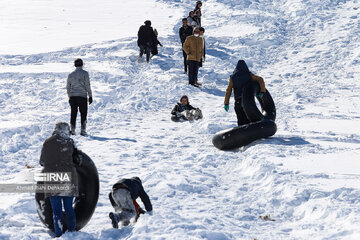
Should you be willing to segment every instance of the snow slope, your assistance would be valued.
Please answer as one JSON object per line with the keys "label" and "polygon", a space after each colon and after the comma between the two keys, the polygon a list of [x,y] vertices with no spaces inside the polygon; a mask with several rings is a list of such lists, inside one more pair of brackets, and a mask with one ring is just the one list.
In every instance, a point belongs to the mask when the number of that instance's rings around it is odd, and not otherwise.
{"label": "snow slope", "polygon": [[[360,239],[360,145],[359,84],[360,70],[359,21],[360,11],[357,1],[336,0],[312,1],[298,0],[252,1],[208,0],[203,3],[203,24],[206,29],[207,59],[199,75],[204,88],[189,87],[182,69],[182,52],[177,33],[181,20],[194,6],[194,1],[120,1],[106,1],[101,5],[94,1],[81,1],[73,5],[55,1],[50,4],[44,1],[32,1],[39,11],[18,11],[24,18],[8,18],[15,9],[32,8],[23,1],[7,1],[0,13],[2,19],[1,30],[9,36],[23,34],[30,39],[23,43],[14,41],[15,37],[1,40],[0,73],[0,182],[17,182],[28,170],[23,165],[28,164],[37,167],[42,143],[51,133],[56,121],[68,121],[69,113],[65,85],[67,75],[72,69],[73,59],[82,57],[90,74],[95,101],[89,108],[89,137],[73,137],[78,146],[91,157],[97,165],[101,181],[99,203],[89,224],[80,232],[63,234],[63,239]],[[273,138],[257,141],[240,150],[223,152],[212,147],[211,138],[216,132],[236,126],[235,113],[232,106],[227,114],[223,109],[223,100],[229,77],[239,59],[245,59],[253,72],[263,77],[276,104],[278,132]],[[112,230],[108,214],[112,209],[106,195],[120,177],[140,176],[154,206],[153,216],[143,215],[135,226]],[[35,208],[34,194],[2,194],[0,196],[0,239],[47,239],[51,236],[39,221]],[[158,30],[163,46],[149,64],[130,61],[137,55],[136,31],[145,19],[151,19]],[[203,110],[204,118],[197,122],[174,123],[170,121],[170,111],[183,93],[189,96],[191,104]],[[73,23],[80,19],[82,24],[71,28],[66,27],[61,17],[54,14],[62,8]],[[49,27],[50,34],[38,32],[36,25]],[[68,38],[70,33],[75,34],[75,42]],[[274,221],[263,220],[268,214]],[[10,23],[20,29],[7,28]],[[94,20],[94,13],[99,14],[99,20]],[[140,15],[132,15],[134,7]],[[27,31],[40,33],[34,36]],[[75,5],[87,10],[79,10]]]}

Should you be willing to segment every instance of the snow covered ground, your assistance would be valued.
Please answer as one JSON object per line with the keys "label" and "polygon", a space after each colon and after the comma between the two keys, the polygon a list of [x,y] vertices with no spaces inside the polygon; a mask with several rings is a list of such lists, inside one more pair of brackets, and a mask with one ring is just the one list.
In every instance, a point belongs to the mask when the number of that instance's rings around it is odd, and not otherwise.
{"label": "snow covered ground", "polygon": [[[43,141],[49,136],[56,121],[69,121],[69,110],[65,87],[67,74],[72,70],[73,59],[80,57],[85,61],[85,67],[90,73],[94,102],[89,109],[88,137],[74,136],[76,144],[92,158],[97,165],[101,181],[99,202],[91,221],[81,232],[63,234],[62,239],[345,239],[360,239],[360,96],[360,53],[359,2],[342,0],[307,1],[303,0],[246,1],[214,0],[203,1],[203,25],[206,29],[207,57],[204,66],[200,71],[200,80],[205,87],[195,88],[187,86],[187,76],[183,74],[181,46],[177,35],[181,20],[195,6],[195,1],[184,0],[102,1],[85,1],[67,2],[61,1],[19,0],[2,2],[0,10],[0,28],[2,35],[0,42],[0,182],[16,182],[29,171],[24,164],[39,167],[38,162]],[[229,114],[223,110],[223,101],[228,78],[240,58],[246,60],[253,72],[263,77],[276,104],[278,132],[272,138],[257,141],[242,149],[224,152],[212,147],[211,138],[216,132],[236,126],[236,120],[232,98]],[[154,207],[153,216],[143,214],[136,225],[118,230],[112,228],[107,212],[112,211],[107,195],[115,181],[122,177],[141,177]],[[0,239],[50,239],[49,231],[40,222],[35,209],[34,194],[8,194],[0,193]],[[137,55],[136,32],[145,19],[150,19],[159,32],[159,39],[164,46],[149,64],[130,61]],[[197,122],[174,123],[170,121],[170,111],[182,94],[188,94],[191,104],[203,110],[204,118]],[[266,215],[275,221],[263,220]]]}

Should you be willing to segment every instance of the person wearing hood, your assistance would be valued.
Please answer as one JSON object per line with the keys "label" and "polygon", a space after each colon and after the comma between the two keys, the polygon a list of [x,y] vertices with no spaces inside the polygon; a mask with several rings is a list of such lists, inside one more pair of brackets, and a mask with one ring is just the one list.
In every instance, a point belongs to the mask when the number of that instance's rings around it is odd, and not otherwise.
{"label": "person wearing hood", "polygon": [[73,206],[73,198],[78,196],[78,178],[76,169],[76,165],[81,165],[80,158],[72,157],[79,153],[70,137],[70,128],[67,122],[58,122],[55,126],[52,136],[45,141],[41,150],[40,163],[43,168],[42,173],[62,173],[70,174],[68,180],[70,181],[62,182],[45,182],[45,184],[57,185],[61,185],[65,184],[69,186],[68,190],[49,192],[45,192],[45,198],[50,197],[50,201],[53,213],[53,218],[55,234],[57,237],[61,236],[63,232],[62,213],[63,204],[65,209],[67,229],[70,231],[76,231],[76,218]]}
{"label": "person wearing hood", "polygon": [[140,59],[141,59],[145,51],[146,55],[146,60],[148,63],[150,59],[150,55],[153,45],[157,43],[157,38],[152,27],[151,26],[151,21],[149,20],[147,20],[143,23],[146,25],[142,25],[139,29],[138,34],[138,40],[137,42],[140,49],[139,58]]}
{"label": "person wearing hood", "polygon": [[235,105],[235,110],[237,117],[238,126],[250,123],[250,122],[247,118],[242,106],[241,102],[241,98],[244,86],[250,81],[255,81],[259,83],[260,87],[260,92],[257,96],[261,99],[266,91],[264,80],[260,77],[250,72],[247,65],[244,60],[239,60],[235,69],[233,73],[230,77],[228,86],[226,90],[224,104],[224,108],[227,113],[229,109],[229,100],[233,89],[234,93]]}
{"label": "person wearing hood", "polygon": [[147,212],[151,215],[152,213],[152,205],[148,195],[147,194],[144,189],[141,181],[139,177],[128,178],[130,179],[125,178],[121,179],[113,185],[112,190],[109,194],[109,199],[111,203],[114,208],[115,212],[110,212],[109,216],[112,222],[112,226],[115,228],[118,228],[120,222],[123,226],[127,226],[130,222],[131,219],[135,217],[135,221],[137,220],[140,214],[144,214],[146,212],[137,204],[136,200],[139,196],[143,203]]}
{"label": "person wearing hood", "polygon": [[[88,110],[88,102],[90,105],[93,101],[91,88],[90,84],[89,75],[87,71],[83,70],[83,63],[82,59],[75,59],[74,63],[76,70],[69,74],[67,80],[67,84],[66,86],[69,99],[69,103],[71,108],[71,117],[70,121],[71,127],[71,134],[75,135],[76,123],[77,113],[79,109],[81,118],[81,130],[80,134],[84,136],[86,135],[87,116]],[[89,98],[87,102],[87,97]]]}
{"label": "person wearing hood", "polygon": [[[183,18],[182,21],[182,26],[179,30],[179,35],[182,45],[182,47],[187,37],[192,35],[193,29],[192,27],[187,24],[188,22],[187,18]],[[184,59],[184,73],[187,74],[187,56],[184,50],[182,50]]]}
{"label": "person wearing hood", "polygon": [[186,38],[186,39],[183,45],[183,49],[187,56],[188,69],[188,73],[189,83],[190,84],[197,87],[201,85],[198,81],[198,76],[199,64],[203,55],[204,49],[203,40],[200,36],[200,31],[198,28],[194,28],[193,31],[193,35]]}
{"label": "person wearing hood", "polygon": [[201,110],[199,108],[195,108],[189,104],[189,100],[187,96],[185,95],[184,95],[180,98],[180,102],[176,104],[171,112],[172,116],[178,119],[189,120],[191,120],[190,121],[194,119],[197,120],[203,118]]}

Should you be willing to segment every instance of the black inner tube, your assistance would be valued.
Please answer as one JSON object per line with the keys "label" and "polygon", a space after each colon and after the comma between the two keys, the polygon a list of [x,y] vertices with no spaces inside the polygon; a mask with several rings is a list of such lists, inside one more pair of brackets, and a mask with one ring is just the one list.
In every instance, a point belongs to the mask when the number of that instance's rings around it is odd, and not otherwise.
{"label": "black inner tube", "polygon": [[250,81],[249,83],[245,85],[242,95],[242,105],[245,113],[250,122],[255,122],[260,121],[264,119],[269,119],[275,122],[276,116],[276,111],[275,104],[270,94],[267,89],[262,99],[256,97],[260,104],[263,111],[260,111],[256,105],[255,97],[260,91],[260,87],[258,83],[254,81]]}
{"label": "black inner tube", "polygon": [[259,139],[268,137],[273,135],[277,132],[277,127],[274,121],[267,119],[261,121],[255,122],[240,126],[220,132],[214,135],[212,142],[215,147],[221,150],[229,150],[241,147],[247,145],[252,142]]}
{"label": "black inner tube", "polygon": [[[80,230],[82,228],[88,223],[92,216],[95,210],[97,203],[99,195],[99,178],[96,166],[87,154],[81,152],[82,161],[81,165],[76,167],[77,172],[78,176],[79,197],[75,197],[73,205],[76,217],[76,230]],[[45,198],[44,193],[39,192],[35,194],[36,205],[38,214],[40,219],[44,224],[47,227],[54,232],[53,216],[51,204],[49,198]],[[67,229],[66,223],[65,212],[63,212],[63,231],[65,232]],[[42,184],[42,182],[38,182],[38,184]]]}

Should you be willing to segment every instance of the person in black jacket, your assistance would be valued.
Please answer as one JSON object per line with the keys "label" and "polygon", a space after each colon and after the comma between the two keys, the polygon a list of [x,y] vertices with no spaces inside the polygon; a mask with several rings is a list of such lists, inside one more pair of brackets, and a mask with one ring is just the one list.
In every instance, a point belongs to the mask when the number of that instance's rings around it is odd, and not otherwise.
{"label": "person in black jacket", "polygon": [[142,201],[145,207],[146,211],[150,213],[152,210],[152,205],[148,195],[144,190],[142,183],[139,177],[134,177],[126,180],[126,178],[120,180],[113,185],[112,192],[110,192],[109,197],[111,203],[115,210],[115,213],[111,212],[109,214],[110,219],[112,220],[112,224],[114,228],[118,228],[120,222],[126,227],[134,216],[136,221],[140,214],[144,214],[146,212],[137,204],[136,200],[139,196]]}
{"label": "person in black jacket", "polygon": [[204,48],[203,55],[200,62],[199,67],[202,67],[203,66],[203,62],[205,62],[206,52],[205,40],[204,35],[205,29],[202,27],[199,28],[200,32],[200,36],[203,40],[203,44]]}
{"label": "person in black jacket", "polygon": [[189,104],[188,96],[184,95],[180,98],[180,102],[175,105],[171,113],[173,117],[177,119],[190,120],[190,121],[194,119],[197,120],[203,118],[201,110],[199,108],[195,108]]}
{"label": "person in black jacket", "polygon": [[[183,18],[182,21],[182,26],[179,30],[179,35],[182,45],[182,47],[187,37],[192,35],[193,31],[193,28],[186,23],[188,23],[187,18]],[[184,50],[182,50],[184,59],[184,73],[187,74],[187,56]]]}
{"label": "person in black jacket", "polygon": [[193,11],[195,15],[195,17],[199,25],[200,28],[201,26],[201,18],[202,14],[201,11],[202,3],[201,1],[197,1],[196,4],[196,6],[194,10]]}
{"label": "person in black jacket", "polygon": [[145,24],[140,27],[138,33],[138,40],[137,42],[140,49],[139,59],[140,57],[141,59],[145,51],[146,54],[146,60],[148,63],[150,59],[150,55],[152,47],[157,41],[157,38],[152,27],[151,26],[151,21],[148,20],[144,22]]}

